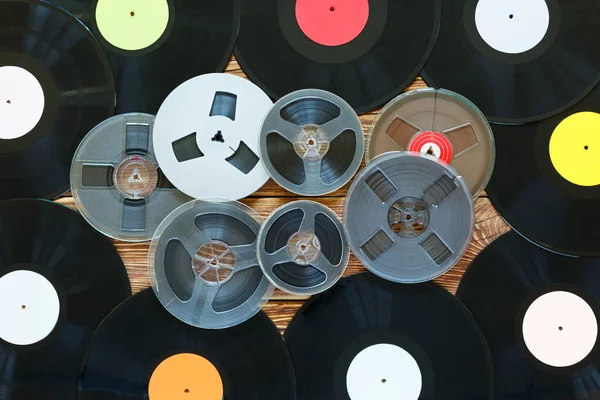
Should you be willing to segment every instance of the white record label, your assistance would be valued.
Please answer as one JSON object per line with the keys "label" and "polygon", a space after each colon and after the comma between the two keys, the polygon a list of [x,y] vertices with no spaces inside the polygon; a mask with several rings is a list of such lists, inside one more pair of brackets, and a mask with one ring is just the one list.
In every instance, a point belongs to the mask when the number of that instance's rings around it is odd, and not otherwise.
{"label": "white record label", "polygon": [[475,23],[478,31],[484,41],[492,48],[502,53],[517,54],[531,50],[543,40],[549,28],[550,22],[550,14],[548,6],[545,0],[479,0],[475,14]]}
{"label": "white record label", "polygon": [[580,362],[588,356],[595,346],[598,335],[598,322],[592,309],[588,303],[580,297],[572,293],[564,291],[553,291],[545,294],[536,299],[529,307],[524,316],[522,329],[526,346],[533,356],[541,362],[552,367],[566,367],[574,365]]}
{"label": "white record label", "polygon": [[250,81],[228,74],[206,74],[191,79],[181,85],[170,94],[161,106],[156,118],[153,137],[153,144],[158,163],[167,177],[174,186],[189,196],[200,199],[213,199],[236,200],[246,197],[253,193],[265,184],[269,177],[259,157],[258,141],[263,120],[273,103],[265,93]]}
{"label": "white record label", "polygon": [[418,363],[407,351],[396,345],[382,343],[367,347],[355,356],[350,365],[346,376],[347,390],[351,400],[371,400],[375,399],[382,400],[418,400],[422,389],[422,375]]}
{"label": "white record label", "polygon": [[45,102],[43,89],[36,77],[28,71],[22,68],[14,66],[4,66],[0,68],[0,139],[15,139],[23,136],[33,130],[40,120],[43,114]]}
{"label": "white record label", "polygon": [[58,293],[52,284],[43,276],[32,271],[24,270],[19,270],[9,273],[0,278],[0,330],[0,338],[9,343],[22,346],[34,344],[44,339],[55,329],[60,313],[60,303]]}

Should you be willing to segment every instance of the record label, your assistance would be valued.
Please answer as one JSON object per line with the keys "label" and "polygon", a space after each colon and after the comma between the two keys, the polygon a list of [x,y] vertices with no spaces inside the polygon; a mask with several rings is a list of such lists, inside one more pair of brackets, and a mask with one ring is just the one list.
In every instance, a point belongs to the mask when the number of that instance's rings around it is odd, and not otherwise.
{"label": "record label", "polygon": [[478,0],[475,12],[475,25],[480,36],[490,47],[502,53],[515,54],[523,53],[532,49],[542,42],[549,29],[550,23],[550,13],[546,0]]}
{"label": "record label", "polygon": [[40,83],[35,76],[25,69],[14,66],[0,66],[0,139],[15,139],[24,136],[34,129],[43,115],[45,102],[44,92]]}
{"label": "record label", "polygon": [[24,346],[35,344],[49,336],[54,329],[58,321],[60,313],[60,302],[58,293],[50,281],[40,274],[29,270],[17,270],[0,277],[0,329],[0,339],[15,345]]}
{"label": "record label", "polygon": [[523,338],[526,346],[533,356],[541,362],[552,367],[569,367],[581,362],[589,355],[596,345],[598,334],[598,321],[592,308],[584,299],[570,292],[564,291],[553,291],[542,295],[533,301],[526,310],[523,319]]}
{"label": "record label", "polygon": [[169,21],[169,4],[167,0],[98,0],[95,13],[97,26],[104,39],[112,45],[122,50],[131,51],[142,50],[156,43],[166,31]]}
{"label": "record label", "polygon": [[375,398],[385,400],[399,399],[408,400],[418,400],[422,390],[423,380],[419,364],[412,355],[401,347],[392,344],[382,343],[370,346],[359,352],[349,365],[347,376],[347,389],[349,396],[352,400],[370,400]]}
{"label": "record label", "polygon": [[205,358],[199,355],[188,353],[183,353],[174,355],[162,361],[154,371],[151,376],[148,388],[148,392],[149,400],[190,400],[194,399],[211,400],[222,400],[224,392],[223,383],[222,379],[216,367],[209,361]]}
{"label": "record label", "polygon": [[598,133],[600,128],[600,114],[593,112],[580,112],[569,116],[560,122],[554,130],[550,139],[549,149],[551,161],[557,172],[566,180],[576,185],[583,186],[593,186],[600,185],[600,176],[598,172],[600,168],[600,137]]}
{"label": "record label", "polygon": [[310,39],[318,44],[325,46],[340,46],[349,43],[361,34],[367,24],[369,17],[369,0],[333,0],[329,1],[313,0],[296,0],[296,16],[298,24],[303,33]]}

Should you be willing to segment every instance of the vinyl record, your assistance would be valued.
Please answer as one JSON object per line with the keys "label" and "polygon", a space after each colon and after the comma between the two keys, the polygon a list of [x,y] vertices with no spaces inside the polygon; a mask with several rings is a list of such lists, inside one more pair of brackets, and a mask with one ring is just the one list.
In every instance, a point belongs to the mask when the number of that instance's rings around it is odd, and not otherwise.
{"label": "vinyl record", "polygon": [[0,398],[4,400],[76,400],[80,364],[90,337],[104,317],[116,306],[132,294],[125,267],[111,242],[89,226],[80,215],[61,205],[40,200],[12,200],[0,202]]}
{"label": "vinyl record", "polygon": [[478,197],[488,183],[493,170],[495,159],[495,148],[492,130],[485,117],[474,104],[459,94],[447,90],[419,89],[402,94],[390,102],[381,110],[372,123],[367,140],[365,158],[367,162],[381,154],[392,151],[412,151],[432,155],[441,161],[454,167],[467,183],[474,197]]}
{"label": "vinyl record", "polygon": [[220,329],[240,324],[258,313],[270,297],[274,289],[261,270],[257,257],[257,237],[262,220],[256,212],[242,203],[230,202],[192,201],[181,206],[170,214],[159,226],[150,247],[148,264],[152,286],[161,303],[176,317],[193,326],[210,329]]}
{"label": "vinyl record", "polygon": [[260,229],[257,240],[258,244],[257,254],[259,263],[264,273],[275,286],[286,292],[299,295],[312,295],[326,290],[335,284],[345,271],[349,256],[349,250],[342,222],[334,211],[319,203],[312,201],[294,201],[281,206],[270,215]]}
{"label": "vinyl record", "polygon": [[470,310],[480,326],[490,346],[496,377],[496,400],[519,399],[575,400],[600,398],[600,387],[598,365],[600,361],[600,347],[598,341],[600,310],[600,260],[577,259],[550,253],[524,240],[512,231],[499,238],[483,250],[468,268],[456,294]]}
{"label": "vinyl record", "polygon": [[487,189],[490,199],[505,220],[519,233],[529,240],[551,251],[572,256],[591,257],[600,256],[600,242],[597,237],[597,230],[594,222],[600,218],[600,134],[600,86],[580,103],[555,117],[540,122],[517,126],[494,126],[498,156],[494,172]]}
{"label": "vinyl record", "polygon": [[277,329],[267,316],[262,312],[243,324],[229,329],[215,331],[195,328],[181,322],[166,312],[149,288],[137,294],[123,303],[108,316],[95,333],[82,366],[82,376],[79,393],[79,400],[183,400],[188,399],[217,400],[295,400],[295,382],[289,354]]}
{"label": "vinyl record", "polygon": [[600,57],[595,40],[600,34],[600,3],[594,0],[458,0],[443,2],[440,34],[433,51],[421,74],[430,86],[440,87],[461,93],[475,103],[492,122],[511,124],[538,121],[552,116],[570,107],[590,92],[600,79]]}
{"label": "vinyl record", "polygon": [[259,157],[258,140],[263,120],[273,104],[266,94],[255,85],[247,80],[230,74],[207,74],[190,79],[175,89],[162,104],[156,118],[153,137],[154,149],[158,162],[165,175],[177,188],[191,197],[199,199],[214,199],[237,200],[247,197],[262,187],[269,177]]}
{"label": "vinyl record", "polygon": [[359,169],[364,152],[364,137],[361,121],[349,104],[335,94],[315,89],[304,89],[289,94],[278,100],[265,117],[260,136],[260,153],[264,164],[270,176],[283,188],[299,195],[318,196],[330,193],[340,188],[348,182]]}
{"label": "vinyl record", "polygon": [[84,139],[76,151],[71,168],[71,185],[75,203],[82,214],[91,225],[106,235],[119,240],[137,242],[151,240],[158,226],[170,212],[192,199],[176,189],[166,178],[157,164],[152,145],[152,135],[155,117],[149,114],[131,113],[113,117],[96,126]]}
{"label": "vinyl record", "polygon": [[284,335],[295,368],[299,400],[329,399],[374,400],[460,399],[465,400],[491,400],[493,393],[493,379],[492,364],[486,342],[472,317],[463,305],[446,291],[432,284],[404,285],[387,282],[367,272],[342,279],[334,288],[309,300],[298,312],[291,322]]}
{"label": "vinyl record", "polygon": [[236,0],[194,0],[50,0],[73,14],[85,23],[99,40],[114,72],[117,91],[117,113],[141,112],[156,114],[162,102],[173,89],[190,78],[202,74],[223,71],[231,56],[239,28],[239,10]]}
{"label": "vinyl record", "polygon": [[0,8],[0,200],[25,197],[54,199],[69,189],[69,168],[74,153],[79,143],[91,128],[113,114],[115,105],[115,95],[112,74],[100,45],[84,25],[62,10],[45,2],[30,0],[1,0]]}
{"label": "vinyl record", "polygon": [[433,279],[447,272],[459,261],[469,245],[474,230],[475,214],[471,194],[465,182],[454,169],[426,154],[407,152],[391,152],[378,157],[359,173],[349,189],[344,208],[344,224],[351,249],[357,257],[369,270],[383,278],[396,282],[407,283],[418,283]]}
{"label": "vinyl record", "polygon": [[332,0],[327,2],[312,0],[241,0],[241,25],[235,55],[245,73],[271,97],[277,99],[291,92],[306,88],[322,89],[336,94],[344,99],[359,113],[371,110],[384,104],[404,90],[419,73],[430,53],[438,33],[441,10],[441,0]]}

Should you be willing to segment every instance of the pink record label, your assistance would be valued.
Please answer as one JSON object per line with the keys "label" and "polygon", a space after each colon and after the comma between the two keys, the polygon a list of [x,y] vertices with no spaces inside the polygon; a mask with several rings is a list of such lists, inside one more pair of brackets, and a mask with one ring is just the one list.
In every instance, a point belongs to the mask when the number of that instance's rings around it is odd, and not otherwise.
{"label": "pink record label", "polygon": [[319,0],[297,0],[296,5],[296,16],[299,27],[308,38],[317,43],[324,46],[340,46],[350,42],[360,35],[367,23],[369,18],[369,0],[331,0],[327,1]]}

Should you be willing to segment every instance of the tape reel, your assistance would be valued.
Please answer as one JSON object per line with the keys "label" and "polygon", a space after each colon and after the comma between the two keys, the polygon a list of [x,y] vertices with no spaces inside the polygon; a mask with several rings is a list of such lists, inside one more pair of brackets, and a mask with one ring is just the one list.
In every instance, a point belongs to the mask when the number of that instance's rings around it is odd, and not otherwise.
{"label": "tape reel", "polygon": [[295,201],[278,208],[267,218],[258,235],[258,248],[257,252],[260,265],[264,273],[275,286],[288,293],[300,295],[313,295],[326,290],[335,284],[343,274],[348,263],[349,251],[343,225],[335,212],[322,204],[312,201]]}
{"label": "tape reel", "polygon": [[256,212],[247,206],[236,202],[211,202],[196,200],[183,205],[170,214],[159,227],[150,247],[149,258],[149,269],[152,286],[159,300],[170,313],[187,324],[202,328],[219,329],[238,325],[258,313],[270,297],[274,289],[259,267],[256,251],[256,242],[262,219]]}
{"label": "tape reel", "polygon": [[288,94],[276,102],[264,121],[260,138],[260,151],[263,162],[270,176],[282,187],[298,195],[315,196],[327,194],[340,188],[349,181],[359,168],[364,152],[364,137],[361,122],[352,107],[337,95],[322,90],[306,89]]}
{"label": "tape reel", "polygon": [[465,182],[452,168],[437,161],[431,156],[407,152],[392,152],[377,157],[357,176],[349,190],[344,209],[344,219],[346,232],[352,251],[369,270],[387,280],[404,283],[417,283],[431,280],[445,273],[458,262],[466,250],[473,234],[475,218],[474,207],[470,191]]}
{"label": "tape reel", "polygon": [[372,123],[367,139],[365,158],[367,163],[378,155],[392,151],[411,151],[429,154],[454,167],[465,180],[475,199],[483,191],[491,177],[495,162],[495,143],[492,130],[486,118],[478,108],[466,98],[454,92],[429,88],[415,90],[402,94],[390,102],[381,110]]}
{"label": "tape reel", "polygon": [[263,119],[273,104],[267,95],[250,81],[230,74],[206,74],[188,80],[175,89],[162,104],[157,114],[154,135],[154,147],[158,162],[165,174],[178,189],[192,197],[199,199],[207,199],[216,198],[228,200],[236,200],[247,197],[263,186],[269,177],[259,157],[258,140]]}
{"label": "tape reel", "polygon": [[157,163],[152,146],[152,135],[155,117],[148,114],[132,113],[113,117],[103,122],[90,131],[76,150],[71,167],[71,184],[74,200],[81,213],[90,224],[105,235],[122,241],[137,242],[150,240],[162,220],[173,210],[191,199],[175,189],[162,173]]}

